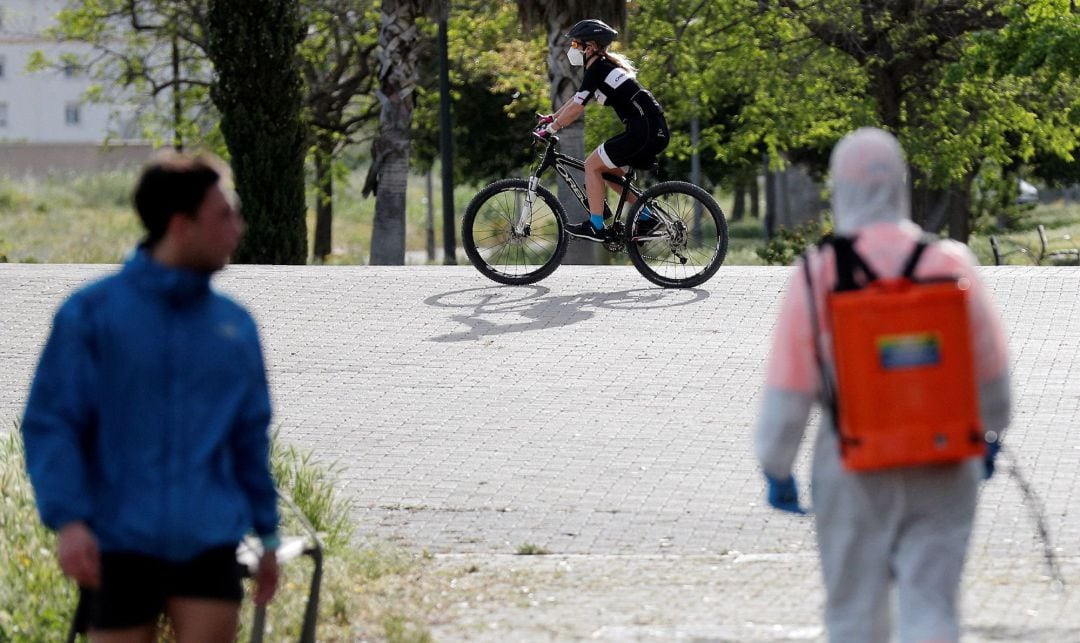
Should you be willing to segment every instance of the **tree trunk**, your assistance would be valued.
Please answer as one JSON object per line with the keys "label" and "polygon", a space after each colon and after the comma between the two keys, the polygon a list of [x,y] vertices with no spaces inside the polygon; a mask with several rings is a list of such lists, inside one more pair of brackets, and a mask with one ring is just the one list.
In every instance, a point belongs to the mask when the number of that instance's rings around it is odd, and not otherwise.
{"label": "tree trunk", "polygon": [[[574,22],[569,15],[553,17],[549,22],[548,39],[548,61],[552,103],[555,110],[572,98],[580,83],[582,76],[580,68],[573,67],[565,54],[566,45],[563,41],[563,34]],[[585,159],[584,135],[585,114],[572,125],[559,132],[560,149],[565,155]],[[598,264],[598,244],[572,239],[563,260],[564,264]],[[584,209],[567,186],[560,179],[557,195],[566,212],[569,223],[575,223],[588,218],[588,211]],[[571,175],[583,183],[583,172],[571,171]]]}
{"label": "tree trunk", "polygon": [[304,180],[305,130],[301,116],[301,79],[296,60],[296,48],[305,32],[294,0],[210,0],[207,11],[207,53],[217,73],[210,95],[221,114],[221,130],[231,155],[237,190],[243,204],[248,230],[234,258],[238,263],[304,264],[307,258],[305,189]]}
{"label": "tree trunk", "polygon": [[760,220],[761,216],[760,209],[760,198],[758,180],[758,175],[753,175],[749,183],[750,216],[755,219]]}
{"label": "tree trunk", "polygon": [[[966,243],[970,237],[972,212],[971,207],[971,190],[976,173],[971,172],[960,181],[944,189],[926,187],[921,180],[916,180],[912,192],[912,220],[928,232],[936,234],[941,232],[947,225],[950,238]],[[922,174],[912,169],[912,175],[922,179]]]}
{"label": "tree trunk", "polygon": [[736,180],[734,187],[734,197],[731,216],[732,221],[741,221],[745,215],[745,206],[746,186],[742,180]]}
{"label": "tree trunk", "polygon": [[315,201],[316,219],[313,249],[313,256],[316,262],[323,263],[332,252],[333,187],[333,168],[334,146],[333,140],[321,135],[316,142],[315,159],[315,174],[316,192]]}
{"label": "tree trunk", "polygon": [[411,122],[417,83],[417,54],[415,46],[419,36],[416,25],[417,9],[414,2],[387,2],[382,3],[382,20],[379,36],[380,83],[377,95],[381,105],[379,135],[373,147],[373,161],[365,190],[373,186],[376,193],[375,215],[373,223],[370,259],[371,265],[403,265],[405,260],[406,192],[409,168]]}
{"label": "tree trunk", "polygon": [[775,232],[777,215],[776,182],[776,176],[770,167],[768,156],[765,156],[763,167],[765,178],[765,214],[763,225],[766,238],[771,238]]}
{"label": "tree trunk", "polygon": [[426,192],[427,196],[426,219],[426,250],[427,258],[430,263],[434,263],[436,257],[435,238],[433,188],[433,169],[430,169],[426,174]]}
{"label": "tree trunk", "polygon": [[972,171],[965,175],[961,182],[954,185],[951,189],[953,196],[952,202],[953,206],[950,211],[949,218],[949,237],[966,244],[969,240],[972,227],[972,199],[971,194],[976,172]]}

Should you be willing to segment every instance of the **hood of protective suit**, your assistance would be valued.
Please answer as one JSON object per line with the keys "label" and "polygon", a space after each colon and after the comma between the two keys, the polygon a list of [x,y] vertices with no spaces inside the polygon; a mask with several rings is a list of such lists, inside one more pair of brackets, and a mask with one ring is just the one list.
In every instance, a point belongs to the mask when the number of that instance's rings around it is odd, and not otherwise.
{"label": "hood of protective suit", "polygon": [[850,235],[869,225],[882,222],[897,222],[910,219],[910,192],[906,162],[901,146],[895,137],[885,131],[874,128],[861,128],[843,138],[835,147],[830,160],[831,199],[836,233],[843,235]]}

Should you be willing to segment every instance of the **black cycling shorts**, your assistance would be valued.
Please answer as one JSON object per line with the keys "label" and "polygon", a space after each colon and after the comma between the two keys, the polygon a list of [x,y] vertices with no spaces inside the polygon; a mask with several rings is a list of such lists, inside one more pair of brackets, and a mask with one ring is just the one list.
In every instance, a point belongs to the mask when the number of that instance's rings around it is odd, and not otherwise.
{"label": "black cycling shorts", "polygon": [[239,604],[243,597],[242,570],[236,559],[236,545],[211,548],[187,562],[171,563],[158,558],[135,553],[101,553],[101,584],[97,590],[81,589],[76,621],[98,631],[130,628],[156,622],[165,609],[166,601],[171,598],[191,598],[221,600]]}
{"label": "black cycling shorts", "polygon": [[626,130],[605,142],[597,149],[602,161],[611,169],[630,167],[641,169],[650,169],[657,161],[657,156],[666,149],[670,138],[666,122],[662,115],[656,114],[626,121]]}

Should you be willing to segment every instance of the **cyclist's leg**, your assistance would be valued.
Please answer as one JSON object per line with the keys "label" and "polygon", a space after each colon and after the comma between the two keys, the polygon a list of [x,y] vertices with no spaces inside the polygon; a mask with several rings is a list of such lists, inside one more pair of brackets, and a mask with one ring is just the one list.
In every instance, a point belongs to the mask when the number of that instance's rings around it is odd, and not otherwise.
{"label": "cyclist's leg", "polygon": [[586,192],[590,214],[602,214],[604,210],[604,204],[606,197],[606,187],[603,173],[612,171],[616,166],[608,165],[609,161],[602,145],[585,160],[585,172]]}
{"label": "cyclist's leg", "polygon": [[[602,174],[611,175],[621,177],[625,176],[629,169],[628,165],[604,170]],[[623,190],[623,184],[610,180],[606,180],[607,186],[609,187],[617,193],[621,193]],[[627,205],[631,205],[636,202],[637,198],[632,192],[627,191],[626,196]]]}
{"label": "cyclist's leg", "polygon": [[[650,118],[630,120],[625,131],[613,137],[600,146],[596,152],[607,167],[603,172],[620,176],[624,176],[630,167],[641,168],[651,168],[657,161],[657,155],[667,147],[667,130],[662,120],[655,122]],[[626,198],[627,204],[631,206],[638,200],[632,192],[627,192]],[[621,193],[622,187],[619,183],[608,182],[614,190]],[[658,132],[664,135],[658,138]]]}

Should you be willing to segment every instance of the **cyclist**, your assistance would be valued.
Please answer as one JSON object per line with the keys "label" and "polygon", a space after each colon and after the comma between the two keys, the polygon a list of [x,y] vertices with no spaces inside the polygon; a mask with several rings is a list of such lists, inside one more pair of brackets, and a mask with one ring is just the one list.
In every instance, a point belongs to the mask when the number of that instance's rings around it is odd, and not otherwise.
{"label": "cyclist", "polygon": [[[617,31],[600,20],[588,19],[577,23],[564,35],[571,40],[567,55],[572,65],[585,67],[584,79],[575,96],[553,114],[541,117],[540,122],[546,132],[553,134],[577,120],[588,102],[594,99],[600,104],[612,106],[627,129],[602,144],[585,161],[585,179],[590,218],[582,223],[567,225],[567,232],[572,236],[601,242],[605,240],[604,217],[606,193],[604,173],[622,176],[631,168],[648,169],[656,163],[657,157],[669,144],[669,132],[662,108],[649,91],[643,88],[637,80],[635,68],[627,58],[606,50],[617,36]],[[657,224],[646,208],[639,219],[639,234],[646,234]],[[628,202],[633,203],[637,198],[628,193]]]}

